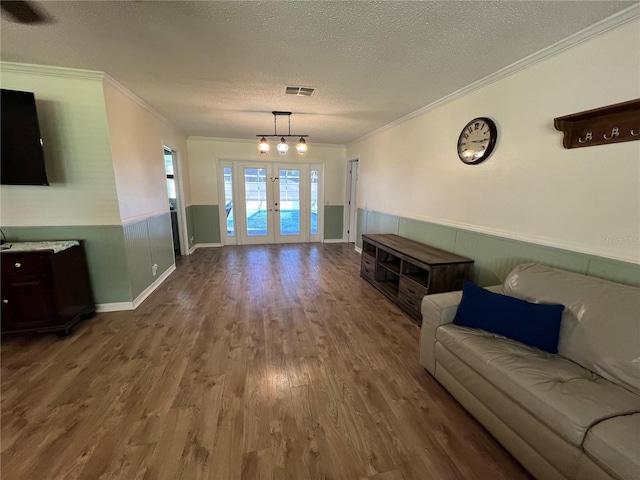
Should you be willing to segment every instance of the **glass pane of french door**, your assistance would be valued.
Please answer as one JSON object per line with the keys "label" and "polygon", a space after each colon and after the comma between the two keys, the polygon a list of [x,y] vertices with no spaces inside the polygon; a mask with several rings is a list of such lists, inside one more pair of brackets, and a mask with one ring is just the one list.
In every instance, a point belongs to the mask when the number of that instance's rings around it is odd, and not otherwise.
{"label": "glass pane of french door", "polygon": [[300,204],[300,169],[279,169],[278,173],[279,183],[279,229],[280,235],[300,235],[301,231]]}
{"label": "glass pane of french door", "polygon": [[224,188],[225,206],[226,214],[227,236],[235,236],[234,214],[233,203],[233,190],[232,186],[233,180],[233,169],[230,167],[223,167],[224,183]]}
{"label": "glass pane of french door", "polygon": [[319,170],[311,168],[310,173],[310,235],[318,235],[318,192]]}
{"label": "glass pane of french door", "polygon": [[267,215],[268,211],[267,196],[267,170],[263,168],[244,168],[244,175],[245,208],[246,220],[247,236],[264,236],[268,235],[268,220]]}

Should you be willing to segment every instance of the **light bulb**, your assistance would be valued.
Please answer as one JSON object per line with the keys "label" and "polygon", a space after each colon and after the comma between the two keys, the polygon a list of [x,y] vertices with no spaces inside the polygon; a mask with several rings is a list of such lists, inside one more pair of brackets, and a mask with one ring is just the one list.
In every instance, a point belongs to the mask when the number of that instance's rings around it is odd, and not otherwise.
{"label": "light bulb", "polygon": [[268,143],[265,137],[262,137],[260,141],[259,148],[260,154],[267,154],[270,148]]}
{"label": "light bulb", "polygon": [[305,140],[301,137],[296,147],[298,154],[303,155],[306,153],[308,148]]}
{"label": "light bulb", "polygon": [[289,147],[286,143],[284,137],[281,137],[281,142],[278,144],[277,149],[280,154],[283,155],[287,154]]}

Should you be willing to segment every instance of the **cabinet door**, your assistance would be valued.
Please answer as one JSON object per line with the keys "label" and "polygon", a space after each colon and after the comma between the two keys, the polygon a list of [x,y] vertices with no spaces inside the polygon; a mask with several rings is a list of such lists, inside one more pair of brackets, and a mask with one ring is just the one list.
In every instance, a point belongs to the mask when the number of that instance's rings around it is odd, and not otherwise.
{"label": "cabinet door", "polygon": [[51,325],[54,318],[55,313],[51,299],[49,284],[46,276],[27,276],[19,278],[7,278],[2,284],[2,311],[3,319],[2,323],[3,331],[10,331],[45,327]]}

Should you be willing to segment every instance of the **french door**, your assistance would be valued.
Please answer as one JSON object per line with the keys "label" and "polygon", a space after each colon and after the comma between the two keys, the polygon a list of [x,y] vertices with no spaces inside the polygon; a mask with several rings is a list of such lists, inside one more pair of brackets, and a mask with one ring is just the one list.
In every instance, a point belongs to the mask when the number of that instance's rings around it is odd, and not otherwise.
{"label": "french door", "polygon": [[220,168],[224,182],[221,200],[224,195],[226,218],[222,223],[226,230],[223,234],[225,244],[248,244],[297,243],[313,241],[320,241],[319,214],[321,166],[295,163],[238,162],[221,162]]}

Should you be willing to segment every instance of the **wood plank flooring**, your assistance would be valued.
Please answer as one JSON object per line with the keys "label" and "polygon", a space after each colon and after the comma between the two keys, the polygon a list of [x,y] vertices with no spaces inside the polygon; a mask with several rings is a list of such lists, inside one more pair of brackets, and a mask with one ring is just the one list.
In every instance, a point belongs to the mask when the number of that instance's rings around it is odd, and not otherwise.
{"label": "wood plank flooring", "polygon": [[359,256],[350,245],[308,244],[201,249],[177,262],[177,270],[136,311],[101,314],[79,325],[66,340],[50,335],[3,338],[1,348],[1,477],[6,480],[83,479],[185,479],[390,480],[431,479],[531,479],[518,463],[418,364],[419,327],[359,276]]}

